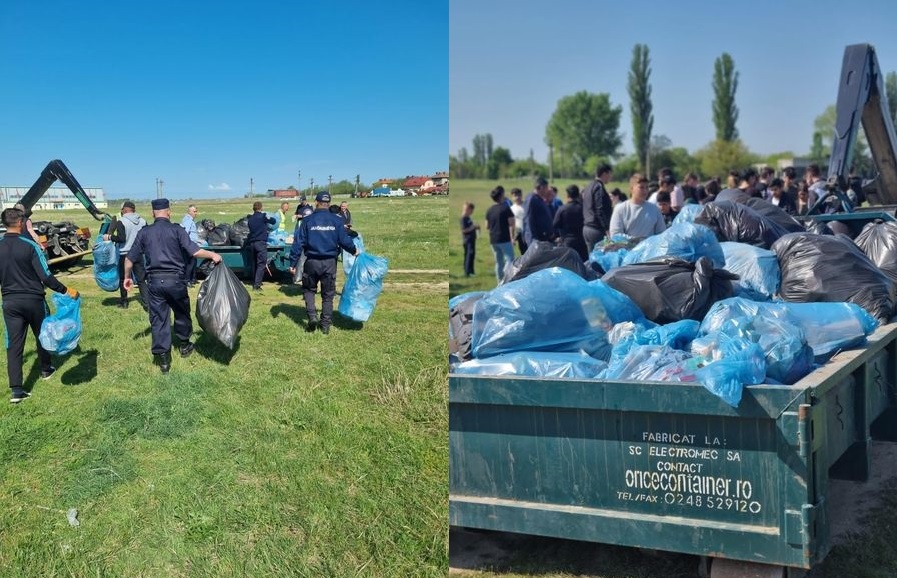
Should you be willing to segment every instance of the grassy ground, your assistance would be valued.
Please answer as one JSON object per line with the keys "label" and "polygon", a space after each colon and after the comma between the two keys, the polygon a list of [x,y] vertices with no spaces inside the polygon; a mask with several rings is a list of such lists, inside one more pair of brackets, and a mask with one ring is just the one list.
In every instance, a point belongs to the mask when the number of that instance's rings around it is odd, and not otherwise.
{"label": "grassy ground", "polygon": [[[197,350],[188,360],[175,356],[170,376],[163,376],[151,363],[148,321],[141,308],[116,309],[117,294],[100,292],[93,281],[88,261],[59,274],[62,281],[82,291],[84,331],[78,350],[56,361],[58,372],[48,381],[39,381],[32,337],[26,347],[26,383],[34,385],[32,398],[19,405],[0,403],[0,572],[3,577],[86,576],[443,576],[447,570],[447,419],[445,315],[447,266],[442,231],[446,231],[446,198],[350,200],[355,223],[371,253],[389,257],[391,270],[373,316],[364,325],[340,318],[329,336],[304,333],[305,312],[298,286],[266,283],[263,294],[253,294],[249,320],[233,353],[202,334],[195,323]],[[199,202],[200,216],[228,223],[248,212],[250,204],[244,200],[219,203]],[[85,212],[72,211],[69,216],[80,225],[93,225]],[[69,525],[67,511],[78,509],[79,527]],[[178,220],[186,202],[172,208]],[[55,213],[35,215],[35,219],[62,217]],[[138,206],[138,213],[149,215],[148,206]]]}
{"label": "grassy ground", "polygon": [[[650,577],[664,578],[696,576],[698,557],[678,554],[659,553],[652,555],[636,549],[555,539],[488,532],[472,534],[453,530],[451,534],[451,563],[453,574],[463,578],[490,576],[506,578],[521,578],[535,576],[542,578],[564,578],[575,576],[599,578]],[[499,183],[507,190],[517,186],[527,193],[532,189],[531,182],[524,180],[512,181],[456,180],[452,182],[452,194],[449,204],[449,271],[451,296],[471,291],[492,289],[496,284],[493,255],[485,231],[485,212],[492,203],[488,193]],[[862,531],[850,534],[846,542],[835,546],[822,564],[811,573],[812,578],[832,577],[897,577],[897,483],[892,483],[879,493],[880,502],[866,520]],[[459,223],[463,201],[473,201],[476,206],[473,218],[484,229],[478,241],[474,278],[465,278],[463,274],[463,253]],[[581,188],[586,182],[565,180],[552,183],[562,190],[569,184],[576,182]],[[896,471],[894,463],[885,462],[873,465],[891,472]],[[622,183],[612,183],[610,187],[619,186],[623,189]]]}

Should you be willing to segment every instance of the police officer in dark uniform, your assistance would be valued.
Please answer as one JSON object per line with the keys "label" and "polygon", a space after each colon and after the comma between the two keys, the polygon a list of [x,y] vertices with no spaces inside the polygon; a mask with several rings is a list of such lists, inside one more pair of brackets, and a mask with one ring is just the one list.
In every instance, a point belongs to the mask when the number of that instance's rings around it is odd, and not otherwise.
{"label": "police officer in dark uniform", "polygon": [[331,196],[326,191],[316,194],[314,212],[303,219],[297,228],[290,254],[291,274],[295,272],[301,254],[306,256],[302,277],[303,293],[309,320],[305,331],[313,332],[319,324],[315,303],[315,295],[319,282],[321,287],[322,305],[320,324],[322,333],[328,334],[332,321],[333,301],[336,290],[336,261],[341,248],[353,255],[357,255],[357,249],[347,233],[344,220],[339,216],[329,211]]}
{"label": "police officer in dark uniform", "polygon": [[194,346],[190,341],[192,326],[189,297],[184,272],[188,259],[195,257],[211,259],[214,263],[220,263],[221,255],[200,248],[190,240],[185,228],[170,221],[170,205],[167,198],[152,200],[154,223],[139,230],[125,261],[125,289],[129,291],[135,285],[130,275],[135,263],[145,258],[147,279],[149,316],[152,333],[152,353],[163,374],[169,373],[171,362],[171,311],[174,310],[174,332],[180,342],[179,350],[182,357],[187,357],[193,352]]}
{"label": "police officer in dark uniform", "polygon": [[11,396],[10,403],[18,403],[31,395],[23,389],[23,358],[25,341],[29,326],[34,334],[42,379],[49,379],[56,370],[51,364],[51,354],[43,348],[38,338],[42,323],[47,314],[45,298],[45,287],[77,299],[79,295],[75,289],[66,287],[50,273],[42,250],[24,230],[24,212],[18,209],[12,208],[1,211],[0,218],[7,230],[0,240],[0,292],[7,339],[7,367]]}
{"label": "police officer in dark uniform", "polygon": [[267,253],[268,225],[276,225],[276,219],[268,216],[262,212],[262,203],[257,201],[253,203],[253,213],[247,217],[249,232],[245,240],[245,247],[249,248],[250,262],[253,266],[253,290],[261,290],[261,286],[267,264]]}

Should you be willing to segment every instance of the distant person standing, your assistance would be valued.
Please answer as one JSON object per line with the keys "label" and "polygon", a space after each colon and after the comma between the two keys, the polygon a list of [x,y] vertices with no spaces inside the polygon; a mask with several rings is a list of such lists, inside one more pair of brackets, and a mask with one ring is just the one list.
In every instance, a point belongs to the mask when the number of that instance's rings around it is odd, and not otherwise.
{"label": "distant person standing", "polygon": [[171,222],[170,202],[165,198],[151,200],[154,222],[138,231],[125,261],[124,288],[129,291],[134,285],[131,275],[135,264],[145,259],[147,279],[149,315],[152,337],[151,351],[163,374],[169,373],[171,365],[171,313],[174,312],[174,332],[179,341],[179,350],[181,357],[186,358],[193,352],[194,346],[190,339],[192,335],[192,322],[189,296],[184,274],[184,270],[188,256],[207,258],[216,263],[221,263],[221,255],[200,248],[190,240],[185,230]]}
{"label": "distant person standing", "polygon": [[277,221],[278,225],[277,230],[281,232],[286,232],[286,216],[289,206],[289,202],[282,202],[278,211],[277,212]]}
{"label": "distant person standing", "polygon": [[667,228],[662,215],[656,204],[647,201],[648,194],[647,189],[648,179],[637,173],[630,178],[631,195],[630,199],[616,205],[612,216],[609,235],[625,234],[633,238],[644,238],[661,233]]}
{"label": "distant person standing", "polygon": [[553,219],[557,212],[557,210],[564,204],[558,196],[558,190],[556,186],[549,186],[550,191],[549,200],[547,201],[549,210]]}
{"label": "distant person standing", "polygon": [[29,326],[35,338],[41,379],[49,379],[56,370],[51,363],[51,354],[43,348],[39,340],[41,325],[47,314],[47,306],[45,300],[45,286],[58,293],[65,293],[76,300],[80,296],[74,288],[68,288],[50,274],[42,249],[27,236],[23,235],[24,211],[12,208],[1,211],[0,218],[7,231],[0,241],[0,291],[7,344],[6,351],[7,369],[12,403],[18,403],[31,395],[24,390],[23,366],[24,362],[24,347]]}
{"label": "distant person standing", "polygon": [[[185,214],[181,221],[181,226],[187,231],[189,239],[194,243],[198,245],[199,241],[197,224],[195,220],[198,213],[197,207],[193,204],[189,205]],[[197,259],[191,256],[188,260],[185,270],[185,279],[191,288],[196,282],[196,277]]]}
{"label": "distant person standing", "polygon": [[253,203],[253,213],[248,216],[247,223],[249,232],[245,240],[245,247],[249,249],[250,262],[253,267],[253,290],[260,291],[267,264],[267,253],[268,225],[276,225],[276,219],[268,216],[262,212],[262,204],[259,200]]}
{"label": "distant person standing", "polygon": [[584,226],[583,231],[583,236],[586,243],[587,252],[591,252],[596,244],[604,238],[609,229],[612,211],[612,203],[606,189],[606,184],[612,179],[613,173],[611,165],[604,163],[597,167],[594,180],[584,188],[581,195],[582,199],[583,217]]}
{"label": "distant person standing", "polygon": [[[331,196],[326,192],[321,192],[316,195],[314,212],[303,219],[297,230],[290,253],[290,272],[295,274],[301,253],[306,256],[302,277],[303,296],[306,306],[308,317],[307,332],[314,332],[320,323],[321,333],[328,335],[332,322],[333,301],[336,290],[336,260],[341,249],[352,255],[358,255],[358,251],[348,234],[341,217],[329,211]],[[315,294],[319,284],[322,297],[321,317],[319,322],[315,305]]]}
{"label": "distant person standing", "polygon": [[503,279],[506,267],[514,260],[514,252],[512,240],[514,236],[515,221],[513,213],[506,201],[503,190],[498,186],[489,194],[494,203],[487,211],[486,216],[487,227],[489,232],[490,241],[495,259],[495,269],[496,277],[499,282]]}
{"label": "distant person standing", "polygon": [[299,198],[299,201],[295,210],[293,218],[294,222],[301,220],[305,214],[309,214],[315,210],[307,203],[307,199],[305,195],[301,194]]}
{"label": "distant person standing", "polygon": [[348,207],[348,203],[346,201],[340,202],[338,215],[344,220],[345,227],[348,229],[352,229],[352,217]]}
{"label": "distant person standing", "polygon": [[[120,282],[120,301],[118,307],[128,309],[128,292],[124,287],[125,273],[125,259],[132,246],[138,232],[147,225],[146,221],[136,213],[136,205],[131,201],[125,201],[122,205],[120,214],[121,216],[111,234],[104,235],[103,240],[115,242],[119,253],[118,271]],[[139,299],[145,310],[147,306],[147,289],[145,281],[145,270],[143,261],[134,263],[133,270],[140,292]]]}
{"label": "distant person standing", "polygon": [[525,253],[527,248],[523,233],[524,219],[524,209],[522,195],[522,191],[518,188],[514,188],[510,191],[512,202],[511,209],[515,219],[515,240],[521,255]]}
{"label": "distant person standing", "polygon": [[552,224],[553,220],[548,204],[550,200],[551,190],[546,179],[542,177],[536,177],[534,184],[534,190],[528,195],[524,205],[524,240],[529,247],[534,241],[553,241],[556,236]]}
{"label": "distant person standing", "polygon": [[460,222],[464,252],[464,269],[465,277],[469,277],[474,275],[474,265],[475,257],[477,232],[481,229],[479,225],[474,223],[471,217],[475,207],[473,203],[465,202],[462,211],[462,216]]}
{"label": "distant person standing", "polygon": [[574,184],[566,187],[567,202],[560,207],[554,217],[553,225],[563,245],[575,250],[583,261],[588,260],[588,253],[583,235],[583,215],[580,192],[578,186]]}

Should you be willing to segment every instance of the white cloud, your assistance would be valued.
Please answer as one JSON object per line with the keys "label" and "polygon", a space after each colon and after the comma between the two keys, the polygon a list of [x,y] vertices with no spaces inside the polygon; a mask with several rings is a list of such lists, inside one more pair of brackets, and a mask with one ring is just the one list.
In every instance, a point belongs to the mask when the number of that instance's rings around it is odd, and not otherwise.
{"label": "white cloud", "polygon": [[225,182],[221,182],[221,183],[216,185],[212,184],[208,184],[208,189],[212,191],[230,191],[231,189],[230,185]]}

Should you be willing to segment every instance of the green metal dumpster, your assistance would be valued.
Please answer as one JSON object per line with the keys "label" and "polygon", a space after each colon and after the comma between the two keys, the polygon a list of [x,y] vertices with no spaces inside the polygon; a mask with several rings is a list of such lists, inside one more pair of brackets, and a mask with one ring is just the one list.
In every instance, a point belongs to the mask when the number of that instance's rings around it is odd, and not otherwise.
{"label": "green metal dumpster", "polygon": [[841,353],[793,386],[758,385],[746,387],[740,406],[734,409],[695,384],[597,381],[449,375],[450,525],[531,534],[678,552],[772,566],[782,574],[798,576],[824,558],[830,549],[826,496],[831,477],[865,481],[870,473],[870,439],[897,440],[897,323],[878,328],[865,347]]}

